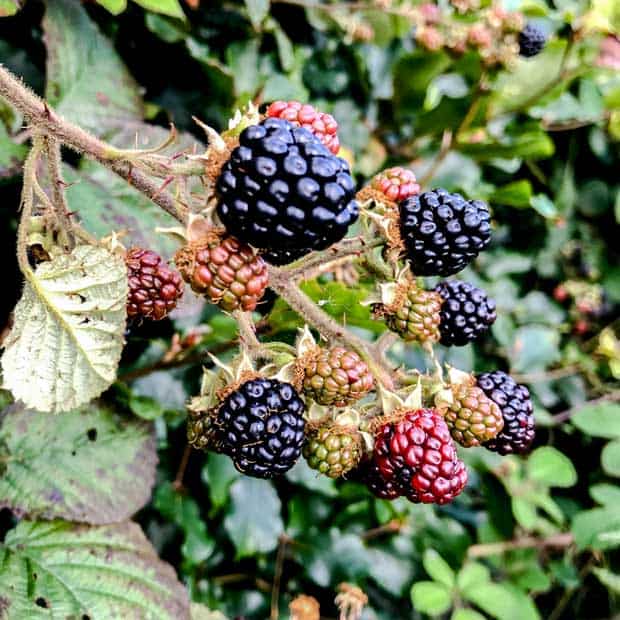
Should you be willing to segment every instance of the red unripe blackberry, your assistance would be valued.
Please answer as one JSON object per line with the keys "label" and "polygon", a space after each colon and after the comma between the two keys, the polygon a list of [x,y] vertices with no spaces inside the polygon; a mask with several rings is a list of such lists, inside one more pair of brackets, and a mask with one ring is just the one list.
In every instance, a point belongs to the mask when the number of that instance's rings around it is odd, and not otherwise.
{"label": "red unripe blackberry", "polygon": [[402,167],[393,167],[383,171],[375,176],[371,182],[371,187],[382,194],[389,200],[393,202],[399,202],[419,193],[420,187],[413,172]]}
{"label": "red unripe blackberry", "polygon": [[126,255],[126,261],[128,272],[129,293],[127,303],[127,313],[130,318],[139,317],[160,320],[166,317],[176,306],[179,299],[183,293],[183,282],[180,274],[168,266],[156,252],[138,247],[129,250]]}
{"label": "red unripe blackberry", "polygon": [[268,285],[267,266],[263,259],[249,246],[240,242],[232,236],[221,237],[214,235],[200,245],[191,245],[181,249],[175,257],[176,263],[184,278],[196,293],[203,295],[226,311],[232,311],[240,308],[245,311],[253,311]]}
{"label": "red unripe blackberry", "polygon": [[383,424],[376,437],[373,458],[385,480],[392,482],[402,495],[414,502],[445,504],[453,500],[465,487],[467,480],[467,472],[464,465],[458,458],[455,445],[451,437],[449,429],[441,415],[435,409],[422,409],[407,412],[399,422]]}
{"label": "red unripe blackberry", "polygon": [[337,121],[329,114],[318,111],[311,104],[303,104],[297,101],[277,101],[270,104],[266,111],[266,117],[281,118],[286,120],[297,126],[304,127],[313,133],[332,153],[337,154],[340,148],[339,139],[337,134],[338,128]]}
{"label": "red unripe blackberry", "polygon": [[360,482],[366,485],[367,487],[377,498],[389,500],[394,500],[402,495],[392,480],[389,480],[383,477],[377,463],[371,459],[361,463],[359,467],[350,474],[349,478]]}

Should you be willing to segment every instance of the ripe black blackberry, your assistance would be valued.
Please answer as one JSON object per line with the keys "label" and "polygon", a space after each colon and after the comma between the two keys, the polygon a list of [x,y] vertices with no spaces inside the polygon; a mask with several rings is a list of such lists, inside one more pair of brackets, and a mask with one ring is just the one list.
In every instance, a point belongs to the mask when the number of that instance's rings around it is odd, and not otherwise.
{"label": "ripe black blackberry", "polygon": [[503,430],[494,438],[482,445],[490,450],[497,452],[502,455],[517,453],[524,453],[528,451],[535,437],[535,422],[533,414],[533,407],[529,391],[524,385],[517,384],[512,377],[501,371],[495,371],[477,375],[476,382],[489,398],[499,406],[504,422]]}
{"label": "ripe black blackberry", "polygon": [[291,263],[311,252],[312,250],[304,248],[283,248],[279,249],[274,249],[261,254],[262,258],[268,263],[272,265],[279,266],[286,265]]}
{"label": "ripe black blackberry", "polygon": [[217,213],[229,232],[241,240],[259,249],[279,252],[288,248],[312,250],[323,249],[343,238],[349,227],[358,218],[359,208],[354,198],[354,184],[347,162],[335,156],[307,129],[295,126],[288,121],[276,118],[268,118],[260,123],[246,128],[239,137],[240,143],[223,167],[217,182],[218,201]]}
{"label": "ripe black blackberry", "polygon": [[231,457],[236,468],[244,474],[261,478],[271,478],[284,473],[290,469],[300,457],[304,440],[304,404],[292,385],[274,379],[256,378],[245,382],[225,398],[217,410],[213,422],[216,444],[221,451]]}
{"label": "ripe black blackberry", "polygon": [[524,57],[531,57],[535,56],[541,52],[545,46],[546,42],[546,36],[539,28],[529,22],[519,34],[519,54]]}
{"label": "ripe black blackberry", "polygon": [[454,274],[466,267],[488,244],[491,236],[490,215],[487,205],[483,201],[467,200],[459,194],[452,194],[443,189],[435,189],[407,199],[400,203],[400,231],[413,274],[430,276],[435,275],[446,276]]}
{"label": "ripe black blackberry", "polygon": [[434,289],[442,298],[439,327],[440,335],[440,343],[446,346],[463,346],[476,339],[486,332],[496,319],[496,303],[488,297],[484,291],[467,282],[456,280],[441,281]]}

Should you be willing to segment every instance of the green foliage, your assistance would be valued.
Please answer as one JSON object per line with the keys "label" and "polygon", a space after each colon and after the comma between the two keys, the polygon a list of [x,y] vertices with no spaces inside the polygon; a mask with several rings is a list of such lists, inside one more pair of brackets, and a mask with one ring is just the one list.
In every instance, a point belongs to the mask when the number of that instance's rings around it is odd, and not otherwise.
{"label": "green foliage", "polygon": [[[302,462],[276,483],[241,477],[224,455],[192,453],[182,484],[174,484],[185,446],[184,404],[198,392],[200,371],[212,351],[227,360],[236,345],[236,323],[228,316],[189,298],[168,322],[130,327],[119,379],[102,403],[75,410],[88,395],[76,384],[63,399],[43,390],[50,365],[16,351],[13,357],[32,362],[17,377],[5,373],[3,383],[55,410],[73,409],[56,417],[10,405],[0,420],[0,505],[5,508],[0,525],[0,616],[10,618],[178,618],[269,617],[273,580],[280,573],[279,617],[288,617],[288,602],[300,592],[318,597],[324,617],[337,617],[333,592],[341,581],[351,581],[370,597],[364,620],[441,616],[455,620],[613,617],[618,612],[620,525],[620,439],[618,307],[620,300],[618,161],[620,134],[620,79],[617,71],[602,65],[600,41],[620,25],[614,0],[504,3],[525,12],[552,37],[544,53],[506,69],[484,68],[476,51],[461,55],[423,49],[401,2],[354,12],[344,3],[273,3],[263,0],[179,4],[176,0],[99,0],[95,3],[47,0],[43,22],[35,4],[0,0],[0,55],[4,63],[40,91],[61,114],[122,149],[152,148],[166,140],[170,121],[179,129],[180,142],[163,151],[172,157],[184,147],[203,152],[207,139],[191,120],[193,114],[222,131],[234,109],[247,103],[298,98],[336,115],[340,138],[360,184],[388,165],[409,165],[426,187],[440,186],[492,204],[496,243],[462,277],[486,288],[497,301],[500,315],[488,340],[456,350],[437,349],[437,357],[468,371],[508,369],[533,392],[538,427],[535,449],[529,456],[500,458],[481,449],[466,451],[471,486],[451,507],[439,508],[373,499],[354,481],[335,482],[317,475]],[[123,244],[149,246],[170,260],[178,243],[156,229],[174,227],[174,221],[121,179],[86,158],[71,157],[64,169],[68,207],[90,233],[100,237],[123,230]],[[386,330],[365,303],[375,282],[348,272],[343,280],[323,276],[304,283],[303,291],[330,315],[370,339]],[[19,174],[27,152],[22,117],[0,103],[0,191],[7,274],[13,269]],[[53,328],[44,334],[31,330],[30,346],[51,357],[54,334],[72,354],[61,369],[96,369],[96,348],[76,347],[75,329],[55,318],[66,309],[27,283],[13,329],[27,329],[23,307],[48,315]],[[259,333],[262,339],[291,341],[302,320],[280,299],[260,307]],[[433,365],[420,349],[400,343],[389,351],[394,363],[425,368]],[[120,353],[123,316],[109,321],[115,337],[96,340]],[[18,298],[22,284],[9,278],[4,290],[7,298]],[[98,393],[111,382],[116,363],[96,380]],[[557,288],[574,282],[586,287],[563,299]],[[463,26],[477,22],[476,11],[454,17]],[[580,310],[580,301],[600,299],[593,312]],[[198,337],[178,353],[179,341],[198,332]],[[359,38],[359,25],[373,28],[370,39]],[[63,294],[64,271],[51,278]]]}

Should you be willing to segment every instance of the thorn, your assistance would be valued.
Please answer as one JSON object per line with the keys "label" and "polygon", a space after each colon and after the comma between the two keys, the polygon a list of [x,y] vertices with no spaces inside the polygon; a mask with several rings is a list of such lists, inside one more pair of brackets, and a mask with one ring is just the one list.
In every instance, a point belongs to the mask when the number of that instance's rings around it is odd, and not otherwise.
{"label": "thorn", "polygon": [[168,176],[164,181],[160,187],[154,195],[153,198],[155,198],[160,195],[160,193],[164,191],[167,186],[174,180],[174,176]]}

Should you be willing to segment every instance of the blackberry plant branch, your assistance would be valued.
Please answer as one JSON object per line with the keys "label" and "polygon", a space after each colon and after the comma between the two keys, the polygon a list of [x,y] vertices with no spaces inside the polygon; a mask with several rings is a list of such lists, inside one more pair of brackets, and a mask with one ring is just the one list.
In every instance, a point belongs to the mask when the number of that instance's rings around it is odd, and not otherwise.
{"label": "blackberry plant branch", "polygon": [[80,127],[64,119],[41,98],[30,90],[22,81],[0,64],[0,96],[22,113],[32,127],[36,129],[37,133],[52,137],[58,142],[79,153],[94,159],[111,170],[180,222],[185,224],[188,216],[187,210],[180,205],[170,193],[162,189],[160,185],[136,168],[134,161],[128,158],[126,153],[99,139]]}
{"label": "blackberry plant branch", "polygon": [[269,286],[294,310],[309,324],[330,340],[343,343],[355,350],[368,365],[376,380],[389,390],[395,389],[391,369],[374,355],[371,344],[354,334],[327,314],[291,280],[287,270],[269,266]]}

